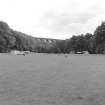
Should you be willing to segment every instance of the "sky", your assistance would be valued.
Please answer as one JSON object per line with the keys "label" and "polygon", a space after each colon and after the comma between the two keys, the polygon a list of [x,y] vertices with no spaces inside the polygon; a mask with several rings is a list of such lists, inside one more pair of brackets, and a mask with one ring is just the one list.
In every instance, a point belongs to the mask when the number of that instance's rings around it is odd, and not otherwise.
{"label": "sky", "polygon": [[102,21],[105,21],[105,0],[0,0],[0,21],[3,21],[9,24],[10,27],[15,30],[20,31],[29,35],[31,35],[37,37],[51,38],[62,39],[70,38],[72,35],[76,35],[88,33],[93,33],[98,25],[100,25]]}

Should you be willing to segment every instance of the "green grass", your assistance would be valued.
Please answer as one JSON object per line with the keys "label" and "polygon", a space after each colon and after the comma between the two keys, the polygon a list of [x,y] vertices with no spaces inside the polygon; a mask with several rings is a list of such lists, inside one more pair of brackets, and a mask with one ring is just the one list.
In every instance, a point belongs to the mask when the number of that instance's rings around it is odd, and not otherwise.
{"label": "green grass", "polygon": [[0,105],[105,105],[105,56],[103,55],[67,55],[67,58],[65,55],[41,54],[35,54],[23,56],[21,55],[11,55],[1,54],[0,57]]}

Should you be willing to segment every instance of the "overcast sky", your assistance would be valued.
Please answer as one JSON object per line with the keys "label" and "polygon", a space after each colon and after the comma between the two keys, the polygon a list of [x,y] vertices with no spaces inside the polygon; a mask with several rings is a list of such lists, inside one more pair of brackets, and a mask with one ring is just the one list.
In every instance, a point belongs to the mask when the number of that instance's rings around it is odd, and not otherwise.
{"label": "overcast sky", "polygon": [[97,26],[101,24],[101,22],[105,20],[105,0],[0,0],[0,20],[4,21],[8,23],[10,27],[14,29],[28,34],[37,37],[57,38],[58,38],[62,39],[71,37],[73,35],[90,32],[91,34],[95,30]]}

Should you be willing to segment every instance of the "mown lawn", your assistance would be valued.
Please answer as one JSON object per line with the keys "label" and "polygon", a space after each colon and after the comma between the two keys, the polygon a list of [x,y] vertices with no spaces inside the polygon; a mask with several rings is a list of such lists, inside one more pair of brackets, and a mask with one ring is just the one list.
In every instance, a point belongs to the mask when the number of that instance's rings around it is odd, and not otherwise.
{"label": "mown lawn", "polygon": [[0,105],[105,105],[105,55],[70,55],[64,56],[66,55],[40,54],[35,54],[23,56],[22,55],[18,55],[0,54]]}

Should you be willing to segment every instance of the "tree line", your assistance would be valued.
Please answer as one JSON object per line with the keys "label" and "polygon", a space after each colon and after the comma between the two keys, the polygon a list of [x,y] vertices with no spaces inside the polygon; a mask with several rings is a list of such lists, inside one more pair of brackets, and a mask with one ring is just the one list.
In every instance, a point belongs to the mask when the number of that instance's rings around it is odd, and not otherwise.
{"label": "tree line", "polygon": [[48,51],[52,46],[52,44],[50,44],[46,42],[45,42],[42,40],[40,41],[33,37],[18,31],[16,31],[10,28],[8,24],[2,21],[0,21],[0,53],[4,53],[9,52],[12,50],[27,51],[27,50],[33,52],[39,52],[39,53],[43,52],[43,53]]}
{"label": "tree line", "polygon": [[73,35],[71,38],[63,40],[56,40],[56,41],[51,43],[47,42],[44,42],[42,39],[41,41],[35,40],[37,39],[33,37],[25,34],[21,32],[16,31],[10,28],[8,24],[2,21],[0,21],[0,51],[1,53],[10,52],[12,50],[26,51],[27,50],[32,52],[45,53],[75,53],[80,52],[87,51],[91,54],[105,54],[105,22],[102,22],[96,29],[93,34],[89,33],[78,35]]}
{"label": "tree line", "polygon": [[75,53],[80,52],[87,51],[91,54],[105,54],[105,22],[102,22],[101,25],[99,25],[96,29],[93,34],[89,33],[78,35],[74,35],[70,38],[63,41],[57,42],[57,46],[59,47],[59,51],[57,52],[62,53]]}

